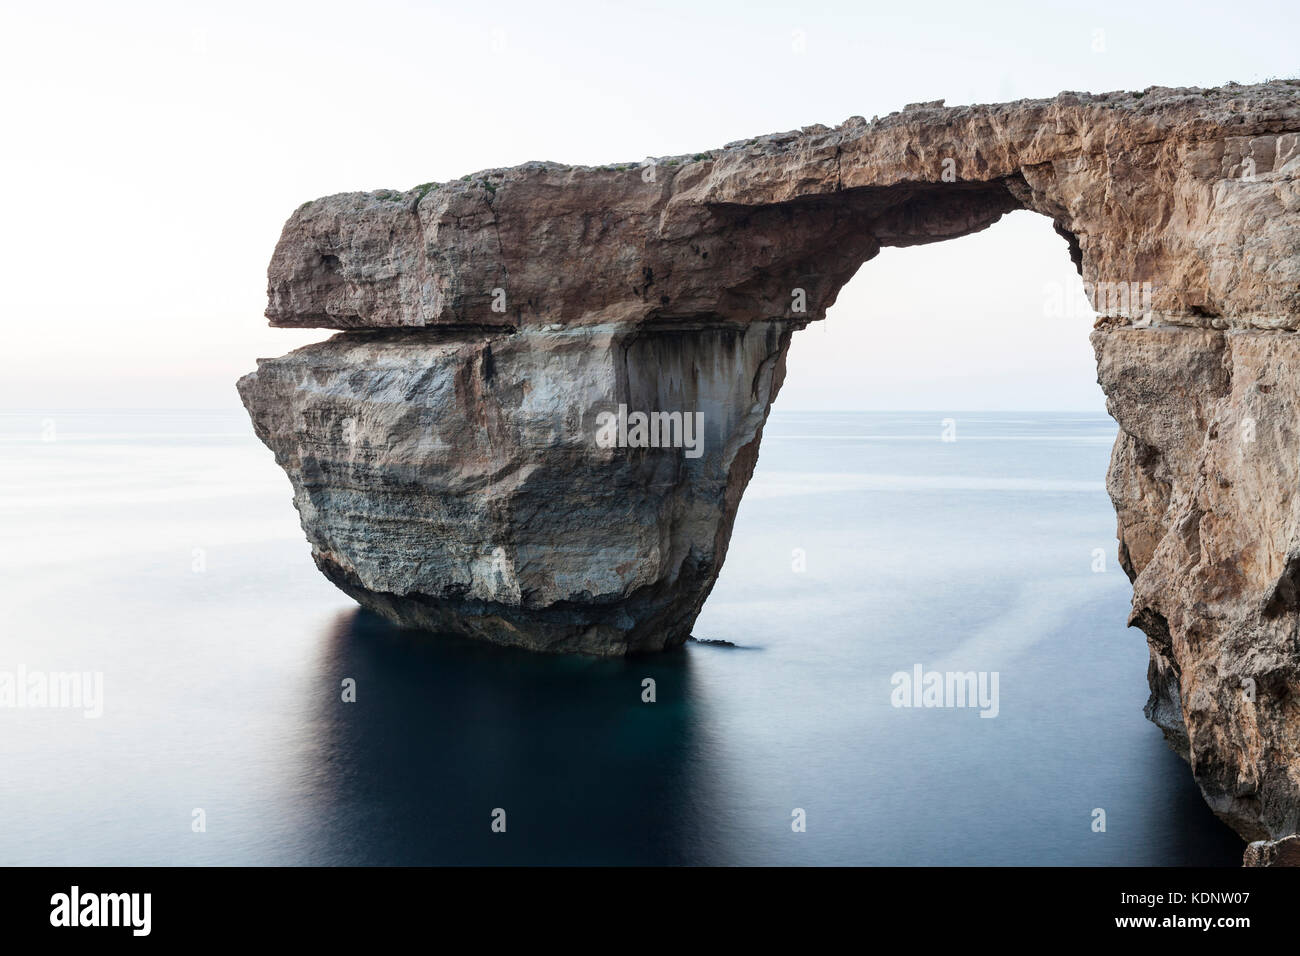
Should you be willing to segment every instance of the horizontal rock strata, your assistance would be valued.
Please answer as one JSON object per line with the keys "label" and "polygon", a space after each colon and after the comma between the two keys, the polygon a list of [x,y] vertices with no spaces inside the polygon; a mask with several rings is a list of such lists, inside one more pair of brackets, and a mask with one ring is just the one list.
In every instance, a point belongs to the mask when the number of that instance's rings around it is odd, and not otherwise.
{"label": "horizontal rock strata", "polygon": [[[782,379],[791,330],[781,322],[733,328],[630,330],[601,327],[469,334],[397,331],[346,334],[260,364],[239,386],[256,429],[293,480],[295,501],[319,568],[346,593],[397,623],[541,650],[612,654],[654,650],[684,641],[722,562],[739,498],[754,469],[763,422]],[[690,425],[695,447],[602,447],[594,441],[601,415],[618,416],[618,406],[678,414],[665,430],[670,441]],[[684,408],[699,422],[678,424]]]}

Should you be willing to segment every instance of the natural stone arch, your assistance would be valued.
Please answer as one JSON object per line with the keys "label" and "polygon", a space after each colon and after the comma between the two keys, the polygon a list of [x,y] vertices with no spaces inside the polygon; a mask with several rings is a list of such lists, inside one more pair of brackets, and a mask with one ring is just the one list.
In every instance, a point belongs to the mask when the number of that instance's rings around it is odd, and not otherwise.
{"label": "natural stone arch", "polygon": [[[683,642],[723,563],[735,510],[755,464],[764,420],[781,382],[792,333],[823,317],[843,284],[882,247],[939,241],[981,230],[1016,208],[1050,216],[1087,284],[1104,292],[1094,346],[1109,409],[1121,426],[1107,482],[1119,516],[1120,557],[1134,584],[1134,620],[1150,637],[1151,716],[1190,763],[1211,805],[1247,838],[1277,838],[1300,830],[1300,734],[1297,626],[1300,597],[1299,355],[1294,344],[1300,308],[1300,86],[1293,81],[1212,90],[1160,90],[956,108],[924,103],[885,118],[760,137],[707,153],[596,169],[535,162],[408,190],[337,195],[303,205],[289,220],[269,268],[270,323],[343,329],[345,334],[259,365],[239,386],[258,433],[287,470],[317,566],[354,598],[397,622],[544,650],[623,654]],[[704,414],[703,453],[691,459],[678,448],[605,448],[593,441],[600,415],[629,409]]]}

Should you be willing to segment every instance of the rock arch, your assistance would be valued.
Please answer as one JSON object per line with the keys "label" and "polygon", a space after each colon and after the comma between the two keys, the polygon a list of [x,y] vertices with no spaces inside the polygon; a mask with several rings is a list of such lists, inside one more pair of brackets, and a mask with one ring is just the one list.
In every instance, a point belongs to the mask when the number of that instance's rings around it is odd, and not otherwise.
{"label": "rock arch", "polygon": [[[824,316],[843,284],[883,247],[941,241],[985,228],[1013,209],[1050,216],[1101,309],[1093,342],[1109,409],[1121,426],[1107,482],[1118,516],[1121,560],[1134,583],[1133,621],[1147,633],[1151,650],[1149,715],[1188,760],[1211,806],[1248,839],[1275,839],[1300,831],[1300,494],[1300,348],[1300,80],[1213,89],[1162,89],[966,107],[919,104],[887,117],[758,137],[706,153],[596,168],[536,162],[401,191],[341,194],[306,203],[289,219],[270,265],[268,318],[273,326],[338,328],[342,335],[268,361],[238,383],[257,432],[288,473],[317,566],[344,591],[396,622],[542,650],[618,654],[657,649],[684,641],[722,565],[736,508],[756,461],[764,420],[781,383],[792,334]],[[635,413],[702,413],[703,453],[636,445]],[[620,415],[622,448],[593,441],[600,416]]]}

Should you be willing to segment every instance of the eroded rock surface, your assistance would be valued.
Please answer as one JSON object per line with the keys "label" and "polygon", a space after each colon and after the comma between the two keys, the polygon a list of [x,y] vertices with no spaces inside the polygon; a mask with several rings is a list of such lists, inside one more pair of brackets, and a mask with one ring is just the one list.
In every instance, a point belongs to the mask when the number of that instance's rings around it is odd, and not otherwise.
{"label": "eroded rock surface", "polygon": [[[1017,208],[1051,217],[1103,315],[1092,338],[1109,407],[1121,428],[1107,481],[1119,518],[1120,556],[1135,585],[1132,621],[1147,633],[1151,650],[1149,715],[1188,761],[1211,806],[1246,838],[1274,843],[1300,830],[1300,523],[1300,402],[1295,331],[1300,327],[1300,80],[1245,87],[1164,89],[952,108],[927,103],[887,117],[758,137],[705,153],[597,168],[537,162],[406,190],[336,195],[304,204],[287,223],[269,269],[270,324],[344,329],[331,340],[258,365],[238,386],[258,432],[286,470],[318,566],[356,600],[401,623],[543,650],[622,654],[683,642],[718,573],[793,333],[823,316],[845,282],[883,247],[935,242],[983,229]],[[604,447],[595,439],[601,415],[616,409],[704,415],[704,442],[697,458],[680,447]]]}
{"label": "eroded rock surface", "polygon": [[[660,330],[593,327],[510,333],[406,332],[349,333],[260,364],[239,386],[258,432],[293,480],[296,503],[319,569],[348,594],[397,623],[535,649],[609,655],[654,650],[685,640],[722,563],[740,496],[753,471],[763,424],[783,377],[791,330],[780,322],[756,322],[745,326]],[[698,413],[701,429],[688,435],[683,421],[680,447],[603,447],[594,441],[601,414],[617,416],[620,403],[630,410]]]}
{"label": "eroded rock surface", "polygon": [[1147,713],[1190,764],[1210,806],[1248,840],[1273,839],[1300,831],[1300,645],[1297,641],[1297,612],[1300,602],[1300,336],[1264,331],[1121,327],[1093,332],[1101,385],[1120,428],[1107,484],[1119,517],[1120,558],[1134,585],[1132,621],[1146,631],[1151,654]]}
{"label": "eroded rock surface", "polygon": [[[408,190],[342,194],[306,203],[289,219],[270,266],[268,315],[272,325],[356,328],[492,325],[513,328],[617,322],[747,322],[773,318],[819,319],[847,279],[882,246],[904,246],[952,238],[987,227],[1008,211],[1024,208],[1046,214],[1072,243],[1085,280],[1096,283],[1153,282],[1150,307],[1105,309],[1113,314],[1151,314],[1159,321],[1295,329],[1300,310],[1300,270],[1291,226],[1300,210],[1300,87],[1291,82],[1206,90],[1151,89],[1145,93],[1075,94],[991,106],[919,107],[869,123],[862,118],[739,142],[707,153],[595,168],[535,162]],[[793,288],[807,291],[807,312],[792,312]]]}
{"label": "eroded rock surface", "polygon": [[1283,866],[1288,867],[1300,866],[1300,836],[1290,836],[1278,841],[1260,841],[1249,843],[1243,855],[1244,866],[1255,867]]}

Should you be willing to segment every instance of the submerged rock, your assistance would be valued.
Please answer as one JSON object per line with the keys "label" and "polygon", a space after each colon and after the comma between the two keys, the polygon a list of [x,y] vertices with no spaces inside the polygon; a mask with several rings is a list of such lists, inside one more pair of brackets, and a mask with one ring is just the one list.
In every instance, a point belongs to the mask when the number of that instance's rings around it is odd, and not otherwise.
{"label": "submerged rock", "polygon": [[1212,808],[1248,840],[1282,840],[1300,827],[1300,351],[1300,80],[1216,89],[1163,89],[947,108],[932,100],[884,118],[757,137],[706,153],[598,168],[531,163],[404,191],[340,194],[304,204],[288,221],[269,268],[270,324],[345,330],[330,340],[260,364],[238,384],[257,431],[285,469],[318,567],[357,601],[402,624],[546,651],[622,654],[681,644],[716,579],[793,333],[824,316],[843,284],[883,247],[930,243],[982,230],[1011,210],[1029,209],[1051,217],[1102,316],[1092,339],[1109,408],[1121,427],[1107,481],[1118,514],[1121,561],[1134,582],[1133,622],[1149,636],[1149,716],[1189,763]]}

